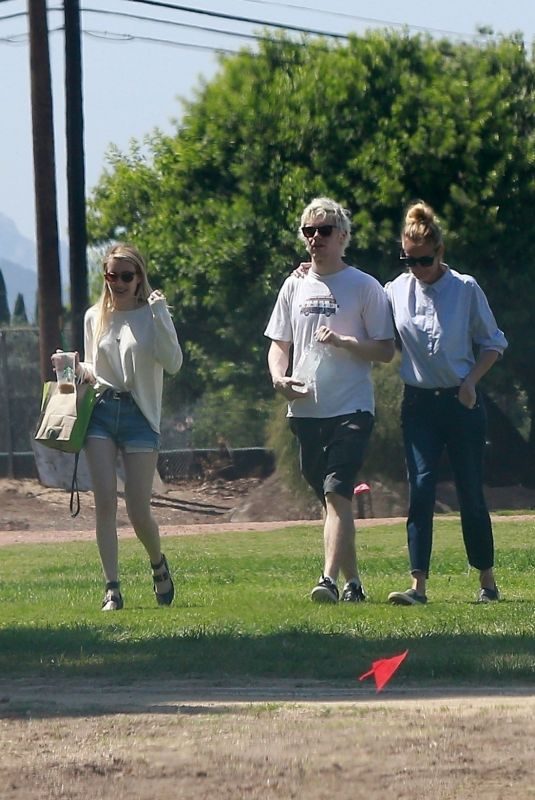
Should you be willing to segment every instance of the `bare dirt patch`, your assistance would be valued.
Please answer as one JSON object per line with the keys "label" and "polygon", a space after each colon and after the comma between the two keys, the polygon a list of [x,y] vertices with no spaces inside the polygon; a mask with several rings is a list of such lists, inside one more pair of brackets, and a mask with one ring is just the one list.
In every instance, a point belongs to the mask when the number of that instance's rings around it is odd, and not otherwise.
{"label": "bare dirt patch", "polygon": [[[159,482],[152,499],[152,508],[163,535],[192,534],[199,529],[216,531],[268,529],[292,522],[318,522],[321,518],[321,508],[314,498],[299,498],[273,475],[264,480],[255,477],[230,480],[220,478],[190,480],[172,484]],[[34,479],[0,479],[0,545],[21,542],[62,540],[82,538],[94,531],[94,501],[91,491],[81,492],[81,511],[74,520],[69,514],[69,491],[44,486]],[[363,518],[358,520],[358,527],[403,521],[407,504],[405,484],[385,486],[379,482],[373,482],[371,495],[361,499]],[[535,491],[519,487],[485,489],[490,509],[535,509]],[[443,512],[455,511],[455,491],[450,483],[439,485],[438,508]],[[132,535],[123,497],[120,493],[117,519],[120,536]],[[360,511],[355,502],[355,516]]]}
{"label": "bare dirt patch", "polygon": [[[81,508],[79,515],[73,520],[69,512],[69,491],[42,486],[36,479],[0,479],[0,531],[47,530],[53,531],[94,530],[94,504],[92,492],[80,492]],[[232,481],[187,481],[175,484],[162,484],[153,496],[152,507],[159,524],[165,526],[196,525],[228,521],[241,500],[262,482],[255,478]],[[118,508],[118,527],[122,528],[130,525],[125,509],[124,498],[120,493]]]}
{"label": "bare dirt patch", "polygon": [[534,797],[532,770],[532,741],[535,734],[535,697],[522,693],[500,696],[483,693],[476,697],[439,690],[431,694],[374,695],[355,686],[335,689],[321,685],[281,684],[223,688],[183,682],[147,682],[126,687],[91,683],[15,683],[0,685],[0,783],[4,800],[54,800],[59,797],[85,800],[112,795],[119,800],[156,797],[191,798],[309,798],[313,800],[336,797],[375,800],[433,797],[437,800],[499,800],[512,791],[521,800]]}

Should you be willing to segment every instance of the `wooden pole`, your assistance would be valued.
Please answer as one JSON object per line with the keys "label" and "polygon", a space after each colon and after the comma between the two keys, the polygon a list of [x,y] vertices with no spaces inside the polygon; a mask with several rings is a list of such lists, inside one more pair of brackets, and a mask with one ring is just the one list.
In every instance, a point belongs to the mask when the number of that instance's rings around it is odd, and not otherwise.
{"label": "wooden pole", "polygon": [[71,349],[83,352],[84,328],[84,314],[88,304],[87,265],[86,249],[87,245],[85,196],[85,177],[83,131],[82,67],[80,23],[80,9],[78,0],[65,0],[64,5],[65,33],[65,72],[66,118],[67,179],[68,199],[69,255],[71,315]]}
{"label": "wooden pole", "polygon": [[28,0],[30,47],[31,94],[35,200],[38,280],[38,318],[40,337],[40,372],[42,381],[52,378],[51,354],[61,345],[61,322],[62,314],[56,191],[52,95],[46,7],[46,0]]}

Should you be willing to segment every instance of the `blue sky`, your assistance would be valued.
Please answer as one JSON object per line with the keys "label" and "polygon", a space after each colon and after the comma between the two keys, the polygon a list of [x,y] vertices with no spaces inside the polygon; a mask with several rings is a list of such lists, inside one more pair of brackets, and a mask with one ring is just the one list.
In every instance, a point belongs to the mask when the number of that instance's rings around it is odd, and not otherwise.
{"label": "blue sky", "polygon": [[[215,48],[235,50],[247,43],[244,39],[181,25],[208,27],[245,34],[260,30],[260,25],[155,7],[131,0],[82,0],[84,106],[87,191],[93,187],[105,167],[105,153],[111,142],[124,151],[132,138],[141,139],[156,127],[171,132],[173,119],[181,118],[180,96],[191,98],[201,76],[209,80],[218,68]],[[535,0],[411,0],[410,4],[393,0],[374,0],[373,4],[351,0],[293,0],[271,3],[266,0],[199,0],[195,3],[170,0],[171,4],[335,33],[362,32],[367,28],[409,26],[416,33],[420,27],[432,32],[446,31],[470,41],[479,25],[489,25],[498,33],[521,32],[530,47],[535,37]],[[27,32],[26,0],[0,0],[0,105],[3,117],[0,127],[0,212],[11,218],[24,236],[35,239],[29,64]],[[63,34],[54,30],[63,24],[60,0],[48,0],[55,125],[59,228],[62,240],[67,238],[66,188],[65,184]],[[158,23],[90,11],[89,9],[140,16],[167,21]],[[154,38],[183,44],[179,46],[149,40]]]}

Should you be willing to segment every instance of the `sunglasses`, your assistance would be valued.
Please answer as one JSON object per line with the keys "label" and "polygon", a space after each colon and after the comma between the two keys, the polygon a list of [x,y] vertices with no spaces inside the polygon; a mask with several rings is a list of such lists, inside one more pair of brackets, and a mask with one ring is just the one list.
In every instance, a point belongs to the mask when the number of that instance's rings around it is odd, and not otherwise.
{"label": "sunglasses", "polygon": [[308,238],[312,238],[316,232],[323,238],[329,237],[337,226],[325,224],[327,225],[311,226],[313,225],[306,225],[301,228],[301,231],[304,237]]}
{"label": "sunglasses", "polygon": [[136,276],[136,272],[128,271],[117,272],[119,273],[111,272],[104,272],[104,279],[109,283],[116,283],[119,279],[125,283],[131,283]]}
{"label": "sunglasses", "polygon": [[435,261],[436,255],[430,256],[425,256],[417,257],[407,256],[405,252],[402,250],[399,257],[401,263],[405,266],[411,268],[417,266],[427,267],[431,267]]}

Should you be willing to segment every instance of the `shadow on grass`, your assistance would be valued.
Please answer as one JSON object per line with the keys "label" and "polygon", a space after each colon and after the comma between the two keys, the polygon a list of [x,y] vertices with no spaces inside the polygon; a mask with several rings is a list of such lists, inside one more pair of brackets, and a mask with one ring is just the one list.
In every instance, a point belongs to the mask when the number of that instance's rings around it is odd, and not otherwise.
{"label": "shadow on grass", "polygon": [[147,679],[196,680],[227,683],[279,680],[306,680],[336,682],[353,681],[377,659],[391,656],[408,649],[409,656],[396,677],[397,685],[428,686],[440,684],[469,686],[490,685],[507,687],[513,684],[535,684],[535,638],[522,635],[425,633],[421,636],[408,634],[375,639],[357,634],[321,633],[313,630],[293,629],[255,636],[235,630],[213,631],[202,626],[185,628],[172,635],[162,635],[141,639],[132,637],[129,630],[117,627],[103,629],[81,624],[75,630],[49,627],[8,627],[0,630],[0,679],[27,678],[39,679],[48,677],[109,679],[118,683]]}

